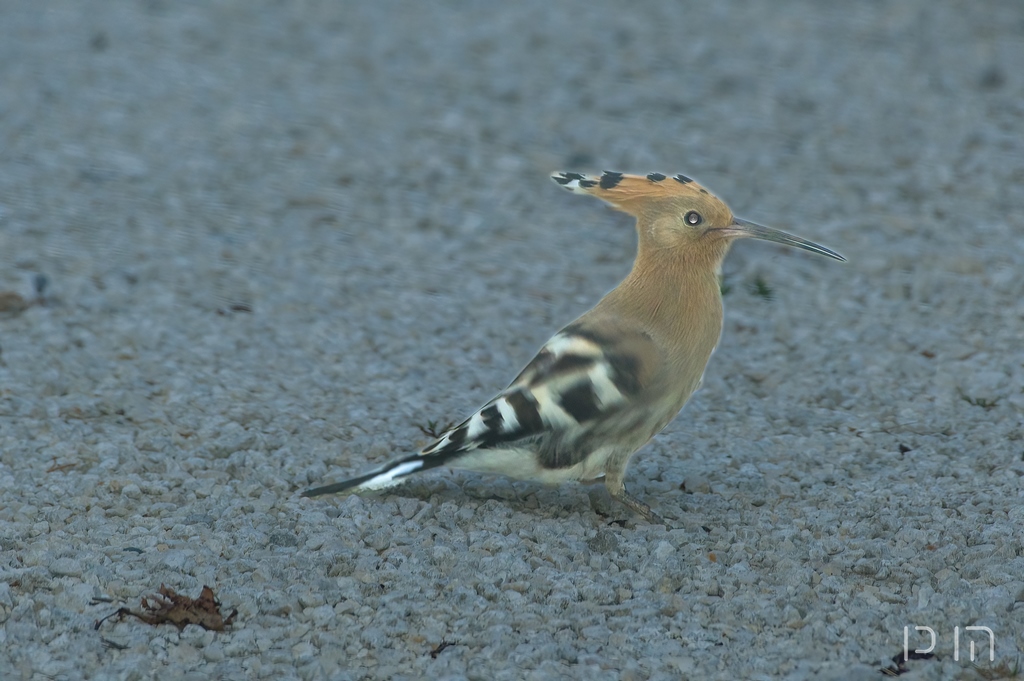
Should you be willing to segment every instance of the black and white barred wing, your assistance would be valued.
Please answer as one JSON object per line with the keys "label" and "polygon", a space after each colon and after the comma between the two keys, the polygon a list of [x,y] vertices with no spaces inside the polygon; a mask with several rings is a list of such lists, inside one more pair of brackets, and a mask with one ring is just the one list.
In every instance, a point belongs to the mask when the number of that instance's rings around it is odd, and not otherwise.
{"label": "black and white barred wing", "polygon": [[505,391],[498,395],[468,419],[448,432],[420,453],[424,456],[456,454],[474,449],[513,445],[517,442],[551,433],[566,433],[581,429],[626,408],[642,387],[649,373],[644,366],[654,352],[653,344],[646,336],[636,333],[599,336],[575,325],[567,328],[548,341]]}
{"label": "black and white barred wing", "polygon": [[[623,331],[596,333],[575,323],[548,341],[533,359],[507,388],[472,415],[416,454],[394,462],[377,471],[355,479],[305,492],[303,496],[315,496],[351,488],[378,489],[391,486],[412,473],[448,464],[458,467],[460,457],[469,462],[469,454],[477,450],[500,449],[569,447],[602,422],[634,406],[654,372],[656,353],[653,342],[645,334]],[[503,458],[496,452],[495,457],[487,457],[469,468],[512,474],[520,467],[511,456],[507,458],[510,470],[503,470]]]}

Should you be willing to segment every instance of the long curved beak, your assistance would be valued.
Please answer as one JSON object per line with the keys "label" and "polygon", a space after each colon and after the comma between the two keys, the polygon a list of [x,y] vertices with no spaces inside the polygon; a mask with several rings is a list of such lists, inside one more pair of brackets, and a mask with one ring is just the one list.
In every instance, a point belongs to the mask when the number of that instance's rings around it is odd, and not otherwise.
{"label": "long curved beak", "polygon": [[750,237],[792,246],[823,255],[845,262],[847,258],[825,247],[815,243],[782,231],[760,225],[749,221],[734,217],[734,225],[722,229],[727,235],[737,237]]}

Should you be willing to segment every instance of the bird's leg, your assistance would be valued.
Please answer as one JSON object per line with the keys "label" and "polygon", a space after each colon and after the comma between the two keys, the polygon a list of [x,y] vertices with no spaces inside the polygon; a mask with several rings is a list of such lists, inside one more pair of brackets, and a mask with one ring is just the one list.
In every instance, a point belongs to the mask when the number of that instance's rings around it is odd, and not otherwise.
{"label": "bird's leg", "polygon": [[633,511],[641,516],[651,524],[656,525],[666,525],[665,521],[651,509],[649,505],[628,493],[623,486],[617,494],[613,493],[612,497]]}
{"label": "bird's leg", "polygon": [[624,470],[616,474],[607,473],[605,483],[611,497],[647,520],[651,524],[666,525],[660,516],[651,510],[650,506],[627,492],[623,480]]}

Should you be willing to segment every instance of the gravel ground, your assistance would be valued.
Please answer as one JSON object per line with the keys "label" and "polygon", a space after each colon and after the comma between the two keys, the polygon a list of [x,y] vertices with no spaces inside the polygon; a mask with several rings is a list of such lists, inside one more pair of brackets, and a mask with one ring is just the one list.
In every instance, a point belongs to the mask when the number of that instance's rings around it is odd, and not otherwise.
{"label": "gravel ground", "polygon": [[[1018,0],[857,3],[473,2],[407,3],[4,0],[0,9],[0,287],[23,298],[0,297],[0,678],[9,679],[676,679],[882,679],[910,626],[912,648],[928,643],[914,625],[936,629],[936,659],[909,661],[907,679],[996,679],[1024,657],[1024,70],[1024,10]],[[762,243],[740,243],[726,262],[726,331],[699,392],[677,420],[634,459],[627,483],[671,524],[651,527],[609,500],[602,485],[553,486],[441,470],[381,496],[299,499],[302,488],[352,475],[426,443],[418,426],[464,417],[506,383],[550,334],[591,305],[629,270],[636,241],[628,218],[553,186],[549,171],[604,169],[692,174],[729,202],[738,215],[805,235],[848,256],[847,265]],[[164,585],[194,597],[207,584],[238,618],[225,632],[110,620],[94,631],[93,622]],[[954,660],[954,628],[985,626],[995,632],[995,662]]]}

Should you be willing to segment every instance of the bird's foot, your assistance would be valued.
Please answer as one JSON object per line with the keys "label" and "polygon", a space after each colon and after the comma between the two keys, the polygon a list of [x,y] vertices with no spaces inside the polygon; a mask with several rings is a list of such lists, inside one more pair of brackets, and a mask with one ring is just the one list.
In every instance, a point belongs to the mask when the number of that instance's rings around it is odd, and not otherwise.
{"label": "bird's foot", "polygon": [[651,524],[658,525],[666,525],[665,521],[656,513],[651,509],[649,505],[628,493],[624,486],[620,486],[618,490],[609,490],[612,498],[621,503],[631,510],[641,516]]}

